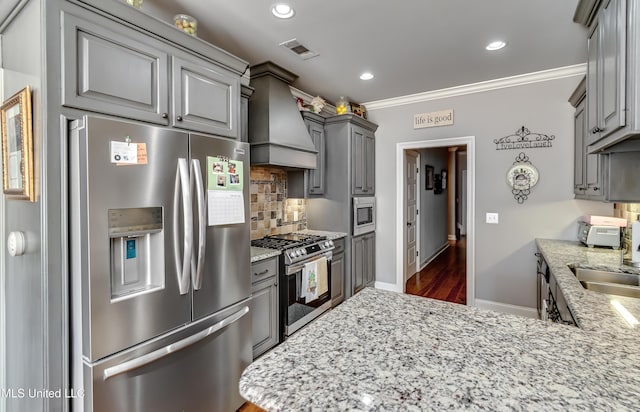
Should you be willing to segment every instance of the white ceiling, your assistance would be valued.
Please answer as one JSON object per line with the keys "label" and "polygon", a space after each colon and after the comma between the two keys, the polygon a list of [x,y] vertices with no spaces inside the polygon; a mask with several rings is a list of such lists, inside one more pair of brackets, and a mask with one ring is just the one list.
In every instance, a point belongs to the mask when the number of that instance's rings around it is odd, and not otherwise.
{"label": "white ceiling", "polygon": [[[199,23],[198,36],[246,60],[252,65],[270,60],[300,76],[293,86],[313,95],[321,95],[333,103],[341,94],[354,102],[362,103],[582,63],[586,62],[586,29],[571,20],[578,0],[410,0],[391,1],[355,0],[338,1],[286,0],[297,12],[291,20],[275,19],[269,8],[277,0],[144,0],[142,10],[163,20],[170,21],[175,13],[185,13],[196,17]],[[305,61],[279,44],[295,37],[307,47],[319,52],[319,56]],[[486,52],[485,45],[498,38],[508,42],[507,47],[497,52]],[[362,81],[358,77],[365,69],[375,74],[374,80]]]}

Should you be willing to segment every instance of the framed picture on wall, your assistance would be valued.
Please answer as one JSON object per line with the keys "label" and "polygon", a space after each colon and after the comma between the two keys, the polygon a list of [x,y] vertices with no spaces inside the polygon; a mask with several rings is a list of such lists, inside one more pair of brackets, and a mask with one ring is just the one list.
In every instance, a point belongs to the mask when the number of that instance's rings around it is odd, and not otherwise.
{"label": "framed picture on wall", "polygon": [[443,190],[447,188],[447,177],[448,173],[446,169],[445,171],[444,168],[441,172],[442,180],[442,188]]}
{"label": "framed picture on wall", "polygon": [[434,167],[429,165],[425,165],[425,190],[433,190],[434,188]]}
{"label": "framed picture on wall", "polygon": [[3,191],[8,198],[19,199],[34,201],[33,150],[31,99],[31,87],[27,86],[4,102],[0,108],[0,128],[2,132]]}

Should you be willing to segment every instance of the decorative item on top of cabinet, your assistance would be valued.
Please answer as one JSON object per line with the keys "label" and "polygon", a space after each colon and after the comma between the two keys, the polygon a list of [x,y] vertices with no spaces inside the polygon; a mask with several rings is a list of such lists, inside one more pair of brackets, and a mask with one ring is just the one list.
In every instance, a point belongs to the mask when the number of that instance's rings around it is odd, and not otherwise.
{"label": "decorative item on top of cabinet", "polygon": [[[66,12],[62,13],[63,35],[63,83],[62,104],[65,106],[164,125],[169,125],[183,129],[233,138],[239,138],[238,120],[240,108],[240,74],[196,56],[139,31],[107,18],[78,9],[73,14]],[[240,66],[246,67],[246,63],[234,60],[234,70]],[[214,46],[210,46],[214,55],[216,50]]]}
{"label": "decorative item on top of cabinet", "polygon": [[279,334],[279,315],[278,270],[278,261],[276,257],[253,263],[251,266],[252,288],[252,299],[250,305],[250,309],[252,320],[253,358],[255,359],[268,350],[278,344]]}
{"label": "decorative item on top of cabinet", "polygon": [[604,0],[595,2],[591,0],[580,0],[573,20],[583,24],[591,24],[588,37],[586,125],[587,129],[585,134],[589,153],[594,153],[606,149],[640,133],[640,56],[640,7],[637,0]]}

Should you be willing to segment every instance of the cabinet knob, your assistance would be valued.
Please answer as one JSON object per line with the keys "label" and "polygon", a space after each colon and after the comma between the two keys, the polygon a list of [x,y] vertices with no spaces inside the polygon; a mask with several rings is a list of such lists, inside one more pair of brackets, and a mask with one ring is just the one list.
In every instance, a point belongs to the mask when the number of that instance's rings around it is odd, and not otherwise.
{"label": "cabinet knob", "polygon": [[594,192],[595,191],[598,191],[600,189],[597,187],[593,187]]}
{"label": "cabinet knob", "polygon": [[412,225],[412,223],[410,222],[408,222],[406,223],[407,227],[413,226]]}
{"label": "cabinet knob", "polygon": [[601,132],[603,130],[598,127],[594,127],[591,131],[592,134],[596,134]]}
{"label": "cabinet knob", "polygon": [[183,122],[183,117],[180,115],[179,114],[176,118],[176,120],[181,122],[182,120]]}
{"label": "cabinet knob", "polygon": [[161,117],[165,119],[169,118],[168,117],[168,113],[165,112],[161,114]]}

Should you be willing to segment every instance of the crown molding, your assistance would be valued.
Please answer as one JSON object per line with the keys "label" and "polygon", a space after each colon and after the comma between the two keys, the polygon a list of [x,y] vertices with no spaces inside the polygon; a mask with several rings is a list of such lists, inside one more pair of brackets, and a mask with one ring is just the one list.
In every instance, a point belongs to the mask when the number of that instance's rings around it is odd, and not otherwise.
{"label": "crown molding", "polygon": [[534,83],[577,76],[584,76],[586,73],[586,63],[579,64],[514,76],[464,85],[432,91],[363,103],[367,111],[394,107],[403,105],[412,104],[434,100],[490,91],[505,88],[519,86]]}

